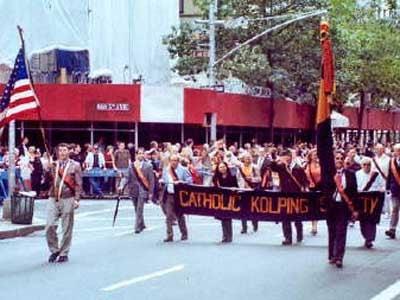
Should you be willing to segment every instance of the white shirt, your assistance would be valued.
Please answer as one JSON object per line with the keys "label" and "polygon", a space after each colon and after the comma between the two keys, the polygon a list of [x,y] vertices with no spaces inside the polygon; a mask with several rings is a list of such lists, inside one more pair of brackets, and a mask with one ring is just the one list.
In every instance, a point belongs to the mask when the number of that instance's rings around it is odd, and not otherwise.
{"label": "white shirt", "polygon": [[[381,157],[375,156],[375,160],[379,167],[386,177],[388,176],[389,172],[390,161],[390,157],[388,155],[384,154],[380,156]],[[372,171],[376,171],[379,172],[377,168],[376,167],[374,162],[372,162]]]}
{"label": "white shirt", "polygon": [[[362,169],[356,172],[356,176],[358,191],[361,192],[368,182],[371,176],[372,172],[368,173],[367,173]],[[371,186],[368,191],[383,191],[385,188],[385,181],[379,173],[374,182]]]}
{"label": "white shirt", "polygon": [[168,175],[167,192],[171,194],[175,193],[174,192],[174,180],[171,174],[168,169],[167,175],[168,173]]}
{"label": "white shirt", "polygon": [[[341,172],[342,176],[342,179],[341,182],[344,190],[346,187],[346,178],[345,173],[343,168],[342,170],[338,170],[337,172]],[[335,199],[336,202],[342,202],[342,198],[338,190],[336,190]],[[335,175],[336,177],[336,174]]]}

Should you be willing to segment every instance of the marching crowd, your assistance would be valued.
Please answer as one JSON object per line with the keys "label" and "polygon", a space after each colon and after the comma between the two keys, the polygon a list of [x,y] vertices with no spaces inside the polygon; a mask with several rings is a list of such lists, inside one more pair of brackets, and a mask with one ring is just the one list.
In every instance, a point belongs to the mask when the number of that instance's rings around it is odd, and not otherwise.
{"label": "marching crowd", "polygon": [[[93,145],[63,144],[69,160],[89,175],[81,178],[83,188],[78,188],[74,197],[77,201],[88,189],[101,198],[105,193],[118,193],[131,197],[134,203],[136,216],[135,233],[140,233],[145,227],[143,212],[144,204],[149,201],[160,204],[166,217],[167,234],[164,242],[173,242],[173,223],[178,222],[182,241],[189,237],[184,215],[176,215],[174,207],[174,185],[178,182],[183,182],[206,186],[233,187],[289,192],[318,191],[321,186],[321,169],[315,146],[308,143],[298,143],[289,148],[268,143],[261,145],[255,141],[244,144],[242,148],[237,144],[227,146],[222,139],[210,145],[206,144],[195,147],[193,140],[188,139],[183,145],[179,144],[151,142],[147,151],[143,148],[135,149],[133,145],[120,142],[115,146],[98,144]],[[334,196],[334,206],[328,219],[328,229],[330,238],[329,259],[331,263],[341,267],[344,254],[347,227],[352,225],[357,216],[351,201],[355,193],[362,191],[378,191],[385,192],[385,201],[383,212],[387,218],[391,217],[390,226],[385,233],[391,239],[395,238],[399,214],[400,196],[400,144],[383,144],[368,145],[360,147],[350,143],[336,143],[335,148],[335,164],[338,172],[335,178],[337,190]],[[17,162],[20,172],[18,176],[20,189],[36,191],[38,196],[57,197],[52,186],[58,176],[64,186],[60,186],[60,192],[69,187],[68,180],[51,169],[60,159],[60,152],[55,152],[57,157],[51,157],[46,153],[41,154],[39,149],[29,145],[29,140],[25,137],[16,152]],[[376,224],[361,222],[361,232],[365,240],[365,248],[372,248],[376,234]],[[222,219],[222,243],[232,242],[232,219]],[[284,238],[282,245],[293,244],[291,222],[281,222]],[[303,229],[302,222],[295,222],[296,240],[299,244],[303,239]],[[7,169],[8,153],[3,149],[0,167]],[[91,172],[104,172],[108,170],[115,175],[106,175],[90,176]],[[316,235],[318,231],[318,223],[313,220],[311,234]],[[248,232],[247,220],[242,220],[242,235]],[[49,246],[53,253],[60,253],[58,246]],[[258,231],[258,223],[252,220],[252,229]],[[64,245],[64,254],[69,252],[69,245]],[[49,239],[55,234],[51,231]]]}

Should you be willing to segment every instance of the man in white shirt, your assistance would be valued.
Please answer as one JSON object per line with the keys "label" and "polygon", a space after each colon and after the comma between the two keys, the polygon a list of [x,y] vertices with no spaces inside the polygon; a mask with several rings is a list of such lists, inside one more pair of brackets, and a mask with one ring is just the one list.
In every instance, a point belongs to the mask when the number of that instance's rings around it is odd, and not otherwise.
{"label": "man in white shirt", "polygon": [[93,189],[93,192],[96,197],[103,197],[103,193],[101,187],[102,177],[99,176],[99,174],[94,174],[97,172],[95,171],[100,171],[101,169],[105,169],[105,159],[103,153],[102,154],[99,150],[99,146],[98,145],[94,145],[91,152],[89,152],[85,160],[85,165],[87,166],[86,170],[89,171],[93,170],[93,175],[89,177],[89,181]]}
{"label": "man in white shirt", "polygon": [[[362,169],[356,172],[357,186],[358,192],[374,191],[378,191],[385,192],[386,183],[382,176],[376,171],[372,171],[372,160],[366,157],[361,160]],[[365,240],[365,247],[369,249],[373,247],[373,242],[376,236],[376,224],[372,222],[360,220],[361,233]]]}

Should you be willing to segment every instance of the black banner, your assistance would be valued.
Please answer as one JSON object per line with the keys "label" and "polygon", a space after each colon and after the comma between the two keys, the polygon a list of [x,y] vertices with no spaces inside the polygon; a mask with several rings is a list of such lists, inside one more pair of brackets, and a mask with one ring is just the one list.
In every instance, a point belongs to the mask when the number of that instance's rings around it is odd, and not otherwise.
{"label": "black banner", "polygon": [[[218,218],[223,218],[242,219],[264,221],[300,221],[323,220],[327,218],[327,207],[321,192],[312,192],[290,193],[252,190],[244,190],[193,185],[180,184],[175,186],[175,209],[178,214],[188,214],[208,216],[212,216]],[[362,192],[357,195],[356,199],[353,199],[356,209],[359,213],[361,220],[368,220],[379,223],[384,200],[384,193],[380,192]]]}

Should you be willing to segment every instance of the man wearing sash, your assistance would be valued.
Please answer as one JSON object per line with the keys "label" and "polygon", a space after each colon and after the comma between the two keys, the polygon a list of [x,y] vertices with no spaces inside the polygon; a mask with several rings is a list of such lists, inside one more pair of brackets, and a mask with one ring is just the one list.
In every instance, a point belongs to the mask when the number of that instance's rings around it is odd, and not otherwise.
{"label": "man wearing sash", "polygon": [[[359,192],[374,191],[384,192],[386,184],[385,181],[379,173],[379,172],[371,170],[372,161],[369,157],[364,157],[361,162],[362,169],[356,172],[357,186]],[[371,221],[360,220],[361,233],[365,240],[365,247],[369,249],[373,247],[373,242],[376,236],[376,223]]]}
{"label": "man wearing sash", "polygon": [[344,168],[344,155],[340,152],[335,153],[335,154],[335,164],[337,173],[334,178],[336,189],[333,195],[328,212],[327,219],[329,242],[328,248],[329,252],[328,257],[330,264],[335,264],[339,268],[343,268],[343,258],[345,253],[347,230],[350,215],[354,221],[358,216],[353,204],[353,199],[357,192],[357,183],[355,174],[351,171]]}
{"label": "man wearing sash", "polygon": [[192,177],[188,169],[184,167],[179,164],[179,158],[177,154],[172,154],[169,160],[169,165],[165,167],[163,172],[162,179],[159,181],[164,184],[164,191],[162,199],[162,203],[166,217],[167,236],[164,242],[173,242],[173,222],[177,218],[179,227],[181,234],[181,240],[188,240],[188,233],[187,229],[184,215],[176,215],[175,208],[175,203],[174,196],[175,190],[174,188],[175,184],[182,183],[192,184]]}
{"label": "man wearing sash", "polygon": [[[60,262],[67,262],[72,239],[73,226],[74,222],[74,209],[78,208],[82,186],[82,171],[79,163],[70,159],[68,145],[63,142],[57,146],[58,159],[52,167],[51,171],[53,180],[49,193],[50,196],[47,207],[48,212],[46,230],[46,235],[48,246],[51,252],[49,259],[49,263]],[[56,229],[56,224],[61,216],[62,234],[61,244],[59,244]]]}
{"label": "man wearing sash", "polygon": [[144,217],[143,215],[144,203],[148,201],[148,200],[152,200],[154,187],[154,177],[152,164],[144,160],[145,152],[143,148],[139,148],[136,152],[136,159],[132,165],[129,169],[128,185],[129,193],[132,198],[135,209],[136,218],[135,225],[135,233],[138,234],[145,229]]}
{"label": "man wearing sash", "polygon": [[[272,171],[278,173],[280,184],[280,188],[282,192],[298,192],[305,191],[307,187],[308,183],[307,177],[303,168],[296,164],[292,159],[292,152],[288,149],[281,151],[280,156],[277,160],[272,162],[270,166]],[[291,222],[287,221],[282,221],[282,227],[284,238],[282,242],[284,246],[292,244],[292,227]],[[295,225],[297,233],[297,242],[301,243],[303,239],[303,229],[302,222],[296,220]]]}
{"label": "man wearing sash", "polygon": [[[372,170],[378,172],[383,179],[384,179],[386,184],[388,176],[390,165],[390,158],[385,152],[385,148],[382,144],[378,143],[375,147],[375,155],[372,160]],[[389,218],[390,214],[390,198],[388,194],[388,192],[385,196],[383,211]]]}
{"label": "man wearing sash", "polygon": [[398,222],[399,218],[400,198],[400,144],[396,144],[393,149],[394,151],[394,157],[391,159],[387,183],[386,186],[387,190],[390,190],[391,194],[392,202],[392,211],[390,224],[390,228],[384,233],[390,238],[395,240],[396,234],[396,229]]}

